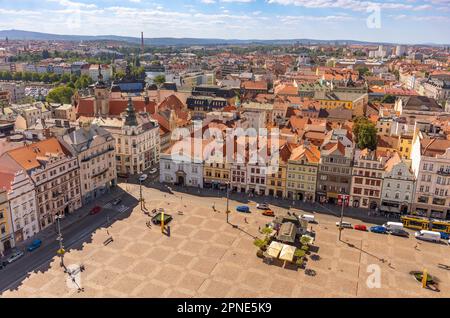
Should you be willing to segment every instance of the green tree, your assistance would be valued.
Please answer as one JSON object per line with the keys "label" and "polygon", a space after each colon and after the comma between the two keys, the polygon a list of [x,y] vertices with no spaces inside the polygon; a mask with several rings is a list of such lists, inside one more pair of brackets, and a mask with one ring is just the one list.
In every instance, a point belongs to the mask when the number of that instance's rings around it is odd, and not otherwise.
{"label": "green tree", "polygon": [[358,71],[360,76],[368,75],[370,73],[368,68],[366,67],[361,67],[363,68],[359,68]]}
{"label": "green tree", "polygon": [[47,96],[46,101],[52,103],[69,104],[71,103],[71,99],[74,93],[74,89],[71,88],[67,86],[59,86],[52,90],[51,90]]}
{"label": "green tree", "polygon": [[375,124],[371,122],[366,118],[362,117],[358,117],[355,121],[353,128],[353,132],[355,136],[357,145],[359,149],[363,149],[367,148],[371,150],[375,150],[377,146],[377,132]]}
{"label": "green tree", "polygon": [[77,79],[74,84],[74,87],[77,89],[82,89],[86,88],[93,83],[92,79],[88,76],[87,75],[83,75]]}
{"label": "green tree", "polygon": [[161,74],[162,75],[157,75],[154,79],[154,83],[157,84],[161,84],[165,83],[166,80],[165,75]]}

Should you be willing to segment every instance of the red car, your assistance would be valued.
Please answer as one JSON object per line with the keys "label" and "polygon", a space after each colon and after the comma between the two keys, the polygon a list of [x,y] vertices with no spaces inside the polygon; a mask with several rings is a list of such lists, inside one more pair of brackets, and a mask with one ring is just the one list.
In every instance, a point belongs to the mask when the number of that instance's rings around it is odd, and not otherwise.
{"label": "red car", "polygon": [[265,216],[273,217],[275,216],[274,212],[271,210],[266,210],[261,214]]}
{"label": "red car", "polygon": [[367,227],[364,225],[355,225],[354,228],[356,230],[363,231],[367,231]]}
{"label": "red car", "polygon": [[99,213],[100,211],[101,213],[101,207],[99,206],[95,206],[95,207],[91,209],[90,214],[90,215],[94,215]]}

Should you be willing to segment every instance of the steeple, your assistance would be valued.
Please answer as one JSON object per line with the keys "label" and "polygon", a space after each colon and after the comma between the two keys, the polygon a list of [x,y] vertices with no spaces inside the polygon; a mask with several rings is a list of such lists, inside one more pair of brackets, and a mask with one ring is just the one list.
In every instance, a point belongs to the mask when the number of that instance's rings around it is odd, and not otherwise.
{"label": "steeple", "polygon": [[101,81],[103,81],[103,76],[101,70],[101,64],[99,64],[98,71],[98,79],[99,83]]}
{"label": "steeple", "polygon": [[132,101],[131,97],[129,97],[128,100],[128,106],[126,110],[125,121],[125,125],[128,126],[138,126],[136,114]]}
{"label": "steeple", "polygon": [[95,84],[95,88],[106,88],[106,85],[103,80],[103,77],[101,69],[101,64],[99,64],[98,71],[98,79],[96,83]]}

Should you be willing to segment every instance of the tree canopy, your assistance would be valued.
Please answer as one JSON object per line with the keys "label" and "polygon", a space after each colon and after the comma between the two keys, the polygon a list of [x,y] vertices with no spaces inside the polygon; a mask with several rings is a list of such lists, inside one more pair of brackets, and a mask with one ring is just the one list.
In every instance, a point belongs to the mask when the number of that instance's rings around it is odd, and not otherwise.
{"label": "tree canopy", "polygon": [[377,132],[375,124],[371,122],[365,117],[358,117],[355,121],[353,128],[353,132],[356,139],[356,143],[359,149],[363,149],[367,148],[371,150],[375,150],[377,146]]}
{"label": "tree canopy", "polygon": [[162,75],[157,75],[154,79],[154,83],[157,84],[161,84],[165,83],[166,80],[165,75],[161,74]]}
{"label": "tree canopy", "polygon": [[74,89],[70,87],[66,86],[59,86],[50,91],[46,98],[47,102],[54,103],[66,104],[70,104],[71,102],[72,97],[74,93]]}

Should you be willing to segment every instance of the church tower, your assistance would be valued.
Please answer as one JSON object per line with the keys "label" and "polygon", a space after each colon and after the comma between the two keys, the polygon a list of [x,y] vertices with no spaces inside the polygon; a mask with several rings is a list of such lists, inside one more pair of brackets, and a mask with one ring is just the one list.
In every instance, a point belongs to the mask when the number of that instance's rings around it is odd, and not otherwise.
{"label": "church tower", "polygon": [[97,115],[108,115],[109,113],[109,96],[107,88],[107,86],[103,80],[103,76],[101,70],[101,65],[99,65],[98,72],[98,80],[94,85],[94,93],[95,97],[94,106],[94,114]]}

